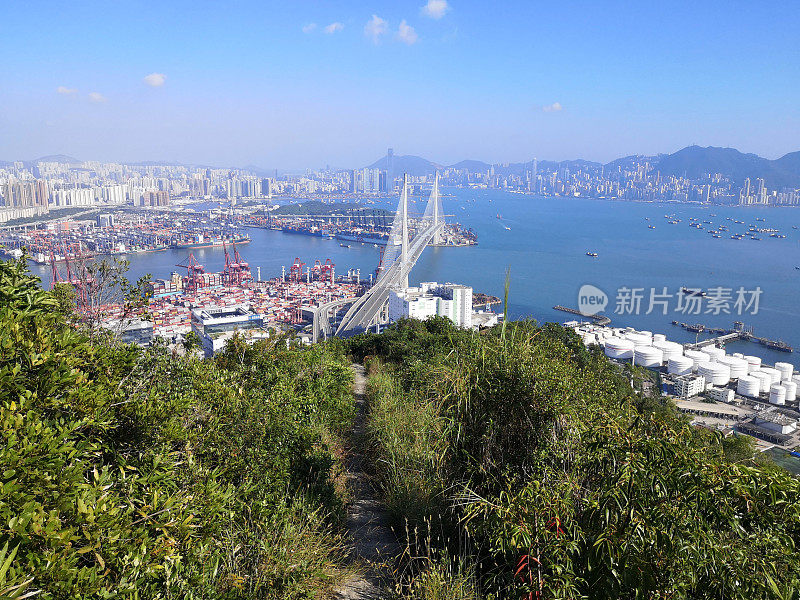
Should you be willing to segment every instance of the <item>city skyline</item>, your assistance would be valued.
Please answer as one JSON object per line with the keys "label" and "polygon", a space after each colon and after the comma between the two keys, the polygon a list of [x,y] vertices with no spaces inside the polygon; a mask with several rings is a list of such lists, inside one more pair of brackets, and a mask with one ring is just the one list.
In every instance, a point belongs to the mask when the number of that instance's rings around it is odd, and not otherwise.
{"label": "city skyline", "polygon": [[[164,6],[146,2],[106,5],[78,1],[67,9],[55,3],[34,1],[10,13],[1,46],[7,75],[0,90],[0,160],[31,159],[56,152],[104,162],[175,161],[189,164],[234,165],[294,170],[323,165],[359,166],[368,164],[389,145],[451,164],[468,157],[498,164],[537,156],[554,160],[582,159],[603,162],[631,154],[652,155],[693,144],[740,148],[773,159],[796,150],[800,131],[800,109],[794,101],[800,90],[800,55],[792,34],[800,23],[800,11],[789,2],[738,10],[726,3],[682,4],[665,9],[610,4],[600,8],[565,4],[553,6],[516,2],[491,7],[455,0],[420,0],[398,3],[293,3],[289,6],[245,2],[221,12],[217,6],[180,2]],[[30,43],[26,23],[37,22],[37,43]]]}

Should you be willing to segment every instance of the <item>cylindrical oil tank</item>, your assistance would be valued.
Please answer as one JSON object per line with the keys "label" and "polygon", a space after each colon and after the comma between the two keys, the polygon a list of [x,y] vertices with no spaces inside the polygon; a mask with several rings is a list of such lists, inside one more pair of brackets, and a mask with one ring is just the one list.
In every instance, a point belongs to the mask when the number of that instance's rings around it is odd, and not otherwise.
{"label": "cylindrical oil tank", "polygon": [[710,362],[700,363],[697,370],[699,376],[703,376],[708,383],[722,386],[727,385],[730,379],[730,368],[722,363]]}
{"label": "cylindrical oil tank", "polygon": [[660,367],[663,361],[663,355],[662,351],[652,346],[646,345],[642,346],[636,345],[634,351],[634,364],[645,367]]}
{"label": "cylindrical oil tank", "polygon": [[675,342],[667,341],[654,341],[652,346],[662,351],[663,355],[665,361],[683,355],[683,349],[682,345]]}
{"label": "cylindrical oil tank", "polygon": [[700,349],[700,351],[707,354],[713,361],[726,355],[724,349],[713,346],[708,346]]}
{"label": "cylindrical oil tank", "polygon": [[656,342],[661,342],[666,341],[666,336],[663,334],[654,334],[652,339],[653,339],[654,344]]}
{"label": "cylindrical oil tank", "polygon": [[781,379],[781,372],[774,368],[766,367],[762,367],[759,371],[769,374],[771,378],[771,383],[775,384],[780,383]]}
{"label": "cylindrical oil tank", "polygon": [[798,386],[795,381],[790,380],[782,383],[782,384],[786,389],[786,402],[793,402],[797,397],[797,392]]}
{"label": "cylindrical oil tank", "polygon": [[793,374],[794,368],[792,364],[784,362],[776,362],[774,366],[781,374],[781,381],[791,380]]}
{"label": "cylindrical oil tank", "polygon": [[641,332],[634,332],[632,333],[626,333],[625,338],[635,343],[635,345],[648,346],[651,344],[652,339],[650,335],[647,335]]}
{"label": "cylindrical oil tank", "polygon": [[750,372],[761,368],[762,361],[760,357],[753,356],[749,355],[745,355],[743,358],[748,362]]}
{"label": "cylindrical oil tank", "polygon": [[759,370],[750,372],[750,375],[759,379],[760,383],[760,393],[768,393],[771,385],[772,385],[771,377],[768,373],[763,373],[759,368]]}
{"label": "cylindrical oil tank", "polygon": [[618,359],[632,359],[635,345],[632,341],[617,337],[611,337],[605,341],[605,353],[607,357]]}
{"label": "cylindrical oil tank", "polygon": [[731,371],[730,375],[732,379],[737,379],[748,374],[748,365],[747,361],[741,358],[737,358],[732,356],[726,356],[719,359],[717,362],[727,365]]}
{"label": "cylindrical oil tank", "polygon": [[744,355],[741,353],[733,353],[732,356],[736,358],[744,358]]}
{"label": "cylindrical oil tank", "polygon": [[746,375],[738,379],[737,388],[737,393],[741,395],[753,398],[758,398],[760,391],[760,381],[757,377]]}
{"label": "cylindrical oil tank", "polygon": [[692,371],[694,366],[694,362],[692,358],[684,356],[678,356],[668,359],[667,373],[679,375],[690,374]]}
{"label": "cylindrical oil tank", "polygon": [[710,357],[706,354],[697,350],[690,349],[684,351],[684,356],[688,357],[693,359],[694,363],[694,369],[696,370],[698,365],[702,362],[708,362]]}
{"label": "cylindrical oil tank", "polygon": [[782,405],[786,404],[786,388],[779,384],[773,384],[770,389],[769,396],[769,401],[771,404]]}

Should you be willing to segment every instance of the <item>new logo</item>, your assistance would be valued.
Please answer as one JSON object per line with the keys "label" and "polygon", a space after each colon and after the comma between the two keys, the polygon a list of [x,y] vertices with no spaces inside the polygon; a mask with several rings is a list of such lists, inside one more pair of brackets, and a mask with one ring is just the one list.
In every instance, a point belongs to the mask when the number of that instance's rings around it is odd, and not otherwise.
{"label": "new logo", "polygon": [[588,315],[594,315],[604,310],[608,304],[608,297],[604,291],[590,284],[584,284],[580,289],[578,295],[578,310],[582,313]]}

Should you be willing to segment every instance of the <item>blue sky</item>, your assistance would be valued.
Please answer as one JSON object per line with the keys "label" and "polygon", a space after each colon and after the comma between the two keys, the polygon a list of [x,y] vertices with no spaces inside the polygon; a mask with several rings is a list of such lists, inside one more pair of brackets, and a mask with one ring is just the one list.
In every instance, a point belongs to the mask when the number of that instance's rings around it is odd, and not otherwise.
{"label": "blue sky", "polygon": [[131,160],[162,159],[227,166],[254,164],[268,168],[293,169],[325,166],[363,166],[392,146],[397,154],[416,154],[447,164],[469,157],[490,162],[582,158],[605,161],[625,154],[670,152],[690,144],[730,146],[772,158],[800,148],[800,2],[581,2],[429,0],[291,1],[47,2],[12,0],[5,5],[0,50],[0,160],[26,159],[59,152],[87,160]]}

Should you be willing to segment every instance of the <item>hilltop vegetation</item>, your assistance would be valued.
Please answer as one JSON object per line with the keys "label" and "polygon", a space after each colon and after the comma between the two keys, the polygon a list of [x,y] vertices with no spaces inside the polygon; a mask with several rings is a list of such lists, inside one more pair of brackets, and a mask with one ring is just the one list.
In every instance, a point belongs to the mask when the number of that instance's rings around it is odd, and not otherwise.
{"label": "hilltop vegetation", "polygon": [[301,349],[285,337],[249,346],[235,338],[225,352],[210,361],[179,355],[159,345],[144,350],[69,327],[63,298],[43,290],[20,262],[0,262],[0,425],[5,443],[0,448],[0,598],[208,598],[324,599],[349,568],[341,521],[347,499],[340,441],[354,418],[349,360],[363,361],[370,371],[366,443],[374,477],[407,545],[395,583],[408,599],[671,598],[800,598],[800,483],[781,470],[758,462],[745,438],[728,439],[691,427],[675,409],[647,391],[650,374],[635,367],[618,368],[560,326],[515,322],[480,334],[457,329],[448,320],[402,321],[383,332]]}
{"label": "hilltop vegetation", "polygon": [[331,441],[347,427],[352,413],[349,364],[332,345],[301,350],[280,340],[249,347],[237,341],[213,362],[175,356],[159,345],[146,350],[91,338],[65,325],[58,298],[40,289],[21,263],[1,262],[0,267],[0,425],[5,443],[0,448],[0,549],[8,566],[0,571],[0,597],[39,592],[36,598],[318,598],[341,574],[343,546],[336,528],[344,497],[336,479],[340,467]]}
{"label": "hilltop vegetation", "polygon": [[757,465],[750,445],[690,427],[672,408],[640,390],[644,375],[638,368],[621,372],[598,352],[586,351],[578,337],[558,326],[516,322],[483,335],[457,330],[440,319],[425,322],[403,321],[382,335],[362,335],[351,340],[351,351],[369,365],[372,408],[369,431],[375,467],[386,501],[407,533],[411,556],[424,557],[412,562],[405,580],[409,595],[416,598],[797,598],[800,588],[800,483],[781,470]]}

